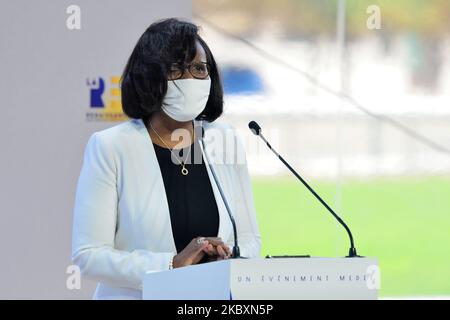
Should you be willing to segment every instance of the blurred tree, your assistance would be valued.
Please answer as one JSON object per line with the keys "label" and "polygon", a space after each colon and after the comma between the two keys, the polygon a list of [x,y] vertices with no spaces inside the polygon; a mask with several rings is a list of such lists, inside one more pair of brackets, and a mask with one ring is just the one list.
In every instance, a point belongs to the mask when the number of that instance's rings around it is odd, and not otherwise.
{"label": "blurred tree", "polygon": [[[408,62],[411,73],[411,81],[414,85],[431,90],[437,86],[440,68],[444,57],[440,54],[443,39],[448,38],[450,31],[450,0],[346,0],[346,38],[348,43],[370,35],[380,36],[384,44],[385,54],[389,53],[392,41],[400,36],[407,42],[411,58]],[[311,41],[324,37],[335,38],[336,34],[336,24],[337,0],[193,0],[193,7],[194,13],[205,17],[229,31],[245,37],[251,37],[264,31],[276,31],[281,37]],[[374,31],[367,28],[366,23],[369,16],[366,9],[372,5],[378,5],[381,11],[382,29]]]}
{"label": "blurred tree", "polygon": [[[335,35],[337,0],[203,0],[193,0],[194,12],[213,19],[231,31],[238,31],[242,34],[253,34],[266,27],[271,26],[276,22],[286,35],[300,37],[316,36],[320,34]],[[434,34],[448,35],[450,31],[450,0],[347,0],[347,31],[351,38],[371,32],[366,28],[366,22],[368,15],[366,11],[368,6],[377,5],[381,8],[383,29],[387,29],[389,33],[414,32],[425,35]]]}

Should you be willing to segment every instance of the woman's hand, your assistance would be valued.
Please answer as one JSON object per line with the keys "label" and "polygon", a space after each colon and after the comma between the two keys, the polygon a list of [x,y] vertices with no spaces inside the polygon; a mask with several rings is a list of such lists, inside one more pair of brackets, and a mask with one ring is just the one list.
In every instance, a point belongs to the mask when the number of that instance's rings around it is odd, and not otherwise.
{"label": "woman's hand", "polygon": [[204,252],[209,256],[209,260],[212,261],[228,259],[230,256],[231,258],[231,252],[229,247],[223,242],[221,238],[217,237],[208,237],[204,240],[209,242],[208,246],[204,249]]}
{"label": "woman's hand", "polygon": [[206,253],[209,257],[209,261],[212,261],[228,259],[231,255],[230,248],[223,242],[221,238],[217,237],[197,237],[192,240],[180,253],[174,256],[172,264],[173,268],[177,268],[186,266],[196,264],[203,258]]}
{"label": "woman's hand", "polygon": [[[186,266],[196,264],[204,257],[205,253],[205,249],[210,245],[209,241],[201,237],[197,237],[192,240],[181,252],[174,256],[172,263],[173,268],[177,268]],[[199,240],[204,239],[204,242]]]}

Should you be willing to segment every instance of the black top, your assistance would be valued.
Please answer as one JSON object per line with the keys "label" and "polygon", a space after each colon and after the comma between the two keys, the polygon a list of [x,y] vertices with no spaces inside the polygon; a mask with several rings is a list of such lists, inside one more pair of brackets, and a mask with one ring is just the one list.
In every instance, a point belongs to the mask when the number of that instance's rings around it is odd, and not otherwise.
{"label": "black top", "polygon": [[[176,247],[178,252],[182,251],[189,243],[193,238],[201,236],[206,237],[217,237],[219,225],[219,215],[217,205],[198,141],[196,141],[190,148],[190,154],[187,148],[173,151],[178,159],[182,160],[188,157],[191,161],[186,160],[185,166],[188,171],[188,175],[183,175],[181,172],[182,167],[178,161],[172,162],[171,153],[170,149],[165,148],[153,143],[161,171],[164,183],[170,213],[172,229]],[[200,160],[195,158],[200,156]]]}

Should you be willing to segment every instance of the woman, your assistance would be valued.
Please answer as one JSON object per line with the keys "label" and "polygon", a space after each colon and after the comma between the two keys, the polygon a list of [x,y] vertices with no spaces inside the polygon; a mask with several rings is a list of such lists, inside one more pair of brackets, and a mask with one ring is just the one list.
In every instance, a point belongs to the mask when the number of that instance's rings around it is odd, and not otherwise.
{"label": "woman", "polygon": [[236,222],[241,256],[259,257],[261,243],[254,208],[250,181],[243,148],[232,127],[215,121],[223,112],[223,91],[216,64],[210,49],[199,35],[196,25],[175,19],[168,19],[152,24],[142,35],[132,53],[124,71],[121,84],[123,110],[131,120],[92,135],[86,147],[83,165],[78,183],[74,212],[72,259],[80,268],[83,275],[99,282],[94,298],[100,299],[115,298],[141,299],[141,281],[146,272],[161,271],[211,261],[230,258],[233,242],[233,231],[226,205],[214,178],[214,173]]}

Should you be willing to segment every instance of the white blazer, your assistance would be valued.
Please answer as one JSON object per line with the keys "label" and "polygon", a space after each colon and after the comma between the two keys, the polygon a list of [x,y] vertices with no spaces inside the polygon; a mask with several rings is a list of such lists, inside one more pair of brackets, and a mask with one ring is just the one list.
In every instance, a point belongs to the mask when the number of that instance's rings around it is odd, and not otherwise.
{"label": "white blazer", "polygon": [[[80,269],[83,276],[99,282],[94,299],[142,299],[142,278],[146,272],[168,270],[170,259],[177,253],[172,231],[169,210],[162,176],[151,139],[142,120],[131,120],[105,130],[94,133],[89,139],[85,151],[83,164],[78,182],[74,210],[72,245],[72,260]],[[260,256],[261,239],[257,224],[250,181],[243,146],[232,127],[216,121],[211,123],[194,121],[195,125],[203,125],[205,132],[204,139],[207,152],[237,224],[239,244],[242,256],[255,257]],[[206,166],[219,211],[219,225],[218,236],[232,248],[233,242],[232,226],[227,211],[208,165]],[[235,136],[236,148],[225,148],[221,135],[229,137],[230,132]],[[241,161],[223,161],[223,157],[232,158],[241,155]]]}

